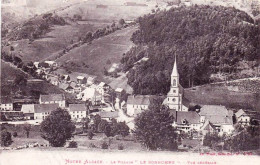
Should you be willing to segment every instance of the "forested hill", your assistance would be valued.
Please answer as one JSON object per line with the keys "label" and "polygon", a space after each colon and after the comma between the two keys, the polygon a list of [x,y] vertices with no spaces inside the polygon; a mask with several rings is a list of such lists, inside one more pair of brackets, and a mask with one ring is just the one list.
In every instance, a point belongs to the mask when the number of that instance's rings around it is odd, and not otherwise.
{"label": "forested hill", "polygon": [[[178,68],[180,75],[180,83],[185,87],[189,87],[193,85],[199,85],[208,83],[216,80],[215,75],[225,75],[230,79],[234,79],[248,76],[249,77],[253,75],[258,65],[257,61],[260,57],[260,50],[259,46],[260,40],[260,28],[249,15],[234,8],[229,8],[217,6],[213,7],[207,6],[195,6],[190,7],[174,8],[167,11],[162,11],[139,18],[140,29],[133,34],[132,39],[137,46],[133,48],[125,54],[121,61],[123,64],[124,71],[129,71],[128,78],[128,82],[133,88],[135,94],[167,94],[170,84],[170,75],[174,61],[174,55],[177,54]],[[249,71],[241,75],[241,70]],[[140,60],[144,57],[148,57],[148,60]]]}

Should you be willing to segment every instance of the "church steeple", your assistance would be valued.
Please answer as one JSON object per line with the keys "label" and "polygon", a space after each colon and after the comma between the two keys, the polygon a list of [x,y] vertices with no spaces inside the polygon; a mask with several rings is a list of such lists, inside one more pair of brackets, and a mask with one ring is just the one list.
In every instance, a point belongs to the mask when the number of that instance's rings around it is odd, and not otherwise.
{"label": "church steeple", "polygon": [[174,77],[172,76],[177,77],[179,76],[177,68],[177,64],[176,55],[175,56],[175,60],[172,72],[171,76]]}

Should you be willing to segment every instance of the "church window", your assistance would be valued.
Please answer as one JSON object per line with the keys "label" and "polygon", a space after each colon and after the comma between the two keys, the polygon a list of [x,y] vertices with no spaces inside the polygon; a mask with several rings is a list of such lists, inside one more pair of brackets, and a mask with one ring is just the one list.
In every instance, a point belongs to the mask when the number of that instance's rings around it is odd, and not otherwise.
{"label": "church window", "polygon": [[176,79],[173,79],[173,81],[172,85],[175,86],[176,86]]}
{"label": "church window", "polygon": [[172,101],[175,102],[177,100],[174,98],[172,98]]}
{"label": "church window", "polygon": [[173,93],[176,93],[176,90],[173,90]]}

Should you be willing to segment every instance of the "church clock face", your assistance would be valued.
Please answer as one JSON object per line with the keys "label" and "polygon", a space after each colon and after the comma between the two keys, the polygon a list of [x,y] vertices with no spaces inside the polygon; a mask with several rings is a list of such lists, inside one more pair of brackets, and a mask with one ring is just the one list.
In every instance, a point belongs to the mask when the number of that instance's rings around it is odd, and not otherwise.
{"label": "church clock face", "polygon": [[172,98],[172,101],[175,102],[177,100],[174,98]]}

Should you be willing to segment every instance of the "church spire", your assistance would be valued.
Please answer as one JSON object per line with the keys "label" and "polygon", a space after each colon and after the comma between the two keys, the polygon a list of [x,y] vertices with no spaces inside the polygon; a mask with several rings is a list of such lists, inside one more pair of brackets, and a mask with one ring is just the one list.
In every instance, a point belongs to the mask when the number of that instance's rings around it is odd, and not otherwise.
{"label": "church spire", "polygon": [[177,77],[178,76],[177,65],[176,55],[177,56],[175,53],[175,60],[172,72],[171,76],[173,76]]}

